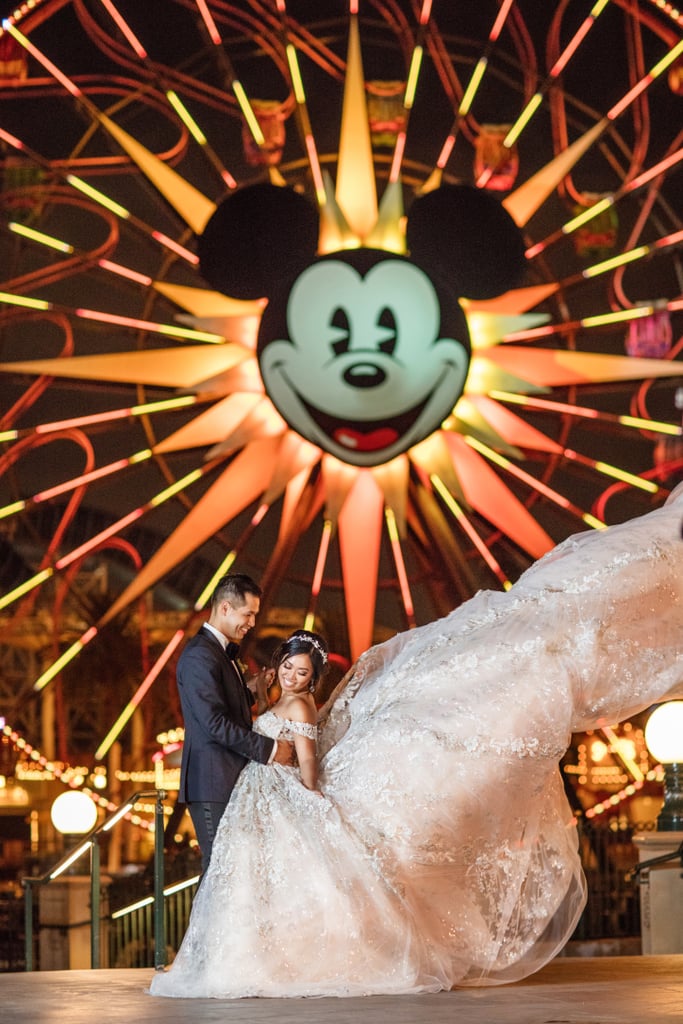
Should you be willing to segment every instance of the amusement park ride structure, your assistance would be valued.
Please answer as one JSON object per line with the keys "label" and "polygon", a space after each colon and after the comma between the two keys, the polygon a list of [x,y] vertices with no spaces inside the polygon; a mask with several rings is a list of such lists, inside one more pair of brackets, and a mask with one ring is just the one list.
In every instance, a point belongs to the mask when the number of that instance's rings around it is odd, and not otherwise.
{"label": "amusement park ride structure", "polygon": [[263,615],[243,657],[257,664],[267,653],[268,637],[298,623],[324,629],[340,659],[351,660],[372,643],[445,613],[481,588],[509,587],[527,565],[569,534],[625,519],[662,503],[683,468],[681,371],[681,222],[675,199],[682,147],[683,16],[664,0],[540,3],[529,0],[470,5],[410,0],[206,2],[202,0],[35,0],[5,12],[0,38],[0,165],[3,215],[0,227],[0,702],[17,726],[63,760],[95,747],[97,761],[133,731],[131,758],[147,756],[156,731],[177,721],[172,665],[184,637],[198,626],[217,576],[230,569],[248,572],[264,585]]}

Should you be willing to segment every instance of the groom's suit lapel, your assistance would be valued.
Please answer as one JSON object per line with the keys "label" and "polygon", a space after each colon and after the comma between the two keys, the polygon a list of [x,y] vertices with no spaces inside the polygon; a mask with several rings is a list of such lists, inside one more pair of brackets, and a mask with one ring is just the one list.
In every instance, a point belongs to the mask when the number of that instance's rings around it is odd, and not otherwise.
{"label": "groom's suit lapel", "polygon": [[226,702],[232,704],[236,695],[239,700],[245,723],[251,724],[251,697],[237,660],[239,648],[237,644],[228,644],[228,649],[224,649],[217,637],[212,634],[209,629],[202,629],[202,633],[212,644],[216,648],[217,654],[222,666],[222,683],[226,696]]}

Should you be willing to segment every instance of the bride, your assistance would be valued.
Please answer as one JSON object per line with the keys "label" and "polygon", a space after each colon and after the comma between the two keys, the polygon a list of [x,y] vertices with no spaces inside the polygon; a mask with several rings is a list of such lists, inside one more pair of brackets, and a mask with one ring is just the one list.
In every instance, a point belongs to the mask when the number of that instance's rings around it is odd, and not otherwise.
{"label": "bride", "polygon": [[558,767],[573,732],[615,723],[663,699],[683,693],[683,487],[680,483],[663,507],[624,524],[568,538],[526,571],[508,592],[481,592],[441,620],[397,636],[363,655],[323,708],[316,727],[312,690],[324,667],[327,646],[319,635],[298,630],[277,652],[276,669],[282,697],[254,723],[264,734],[294,739],[300,767],[246,765],[222,820],[210,864],[195,899],[187,932],[171,969],[153,976],[151,995],[184,997],[303,996],[411,993],[515,981],[537,970],[560,950],[573,932],[585,902],[585,885],[577,848],[577,833]]}

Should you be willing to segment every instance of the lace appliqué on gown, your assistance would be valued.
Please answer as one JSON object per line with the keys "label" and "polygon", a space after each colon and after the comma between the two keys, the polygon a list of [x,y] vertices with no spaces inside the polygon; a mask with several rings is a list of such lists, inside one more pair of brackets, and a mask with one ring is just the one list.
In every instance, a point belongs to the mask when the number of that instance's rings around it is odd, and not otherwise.
{"label": "lace appliqu\u00e9 on gown", "polygon": [[[305,789],[295,768],[250,764],[244,769],[217,834],[212,862],[196,898],[188,932],[171,971],[153,978],[154,995],[336,995],[427,991],[518,980],[538,969],[560,950],[574,930],[586,898],[574,823],[557,765],[573,732],[615,722],[683,690],[683,543],[680,539],[683,485],[664,507],[631,522],[569,538],[528,570],[508,592],[482,592],[443,619],[398,636],[370,650],[321,712],[317,739],[322,797]],[[290,727],[267,712],[255,726],[273,736]]]}
{"label": "lace appliqu\u00e9 on gown", "polygon": [[[416,989],[411,935],[405,933],[403,903],[379,872],[374,853],[348,829],[331,801],[304,788],[296,767],[250,763],[243,771],[217,831],[210,865],[195,898],[187,932],[171,970],[153,977],[151,995],[235,997],[240,996],[355,995]],[[315,738],[316,726],[279,719],[273,712],[265,712],[254,725],[259,731],[277,738],[299,733]]]}

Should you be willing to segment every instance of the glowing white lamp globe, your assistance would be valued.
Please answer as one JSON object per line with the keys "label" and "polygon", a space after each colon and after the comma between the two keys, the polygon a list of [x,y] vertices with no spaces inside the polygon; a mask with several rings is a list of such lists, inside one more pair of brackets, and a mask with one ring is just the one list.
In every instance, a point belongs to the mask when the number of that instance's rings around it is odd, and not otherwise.
{"label": "glowing white lamp globe", "polygon": [[683,700],[676,700],[658,706],[651,714],[646,725],[644,734],[647,747],[654,759],[664,764],[679,763],[683,762]]}
{"label": "glowing white lamp globe", "polygon": [[646,745],[652,757],[663,765],[665,773],[664,786],[664,802],[657,820],[657,831],[683,831],[683,701],[677,699],[658,706],[651,714],[645,727],[644,734]]}
{"label": "glowing white lamp globe", "polygon": [[88,833],[95,825],[97,821],[97,808],[95,804],[85,793],[76,790],[64,792],[56,798],[51,807],[51,819],[54,826],[60,833],[68,835],[80,835]]}

